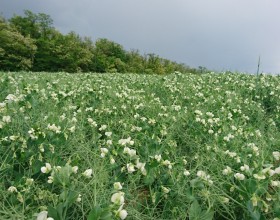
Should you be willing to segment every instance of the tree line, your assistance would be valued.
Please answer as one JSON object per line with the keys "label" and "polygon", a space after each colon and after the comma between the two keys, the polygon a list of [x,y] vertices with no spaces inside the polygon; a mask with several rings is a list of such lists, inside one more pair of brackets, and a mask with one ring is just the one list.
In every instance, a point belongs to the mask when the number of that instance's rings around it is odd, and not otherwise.
{"label": "tree line", "polygon": [[119,44],[104,38],[99,39],[94,42],[88,37],[82,37],[78,34],[74,32],[66,34],[61,33],[53,27],[53,21],[51,17],[43,13],[36,14],[26,9],[23,16],[15,15],[8,20],[0,16],[0,70],[5,71],[17,71],[24,70],[57,72],[55,71],[76,72],[97,72],[101,73],[108,72],[122,72],[156,74],[164,74],[176,71],[185,72],[196,72],[199,71],[186,65],[162,58],[152,53],[143,55],[137,50],[126,51],[123,46]]}

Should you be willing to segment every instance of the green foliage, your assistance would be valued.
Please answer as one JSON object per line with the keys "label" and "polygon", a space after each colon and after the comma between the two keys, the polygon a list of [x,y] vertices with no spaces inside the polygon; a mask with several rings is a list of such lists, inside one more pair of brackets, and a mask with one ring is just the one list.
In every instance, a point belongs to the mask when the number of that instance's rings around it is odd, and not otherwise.
{"label": "green foliage", "polygon": [[97,206],[93,208],[90,212],[87,218],[87,220],[110,220],[114,219],[112,217],[112,212],[111,214],[110,210],[106,209],[103,209],[99,206]]}
{"label": "green foliage", "polygon": [[59,219],[115,219],[125,218],[128,212],[127,219],[210,219],[220,220],[229,219],[278,219],[280,214],[280,154],[279,150],[280,138],[279,110],[280,100],[279,76],[261,75],[257,76],[225,73],[215,74],[183,74],[176,72],[169,75],[110,74],[24,73],[8,73],[0,72],[0,179],[0,209],[1,219],[33,219],[38,214]]}
{"label": "green foliage", "polygon": [[0,17],[0,43],[1,41],[0,48],[0,69],[5,70],[26,70],[31,69],[34,56],[37,48],[35,44],[34,40],[27,36],[26,37],[22,35],[15,29],[10,26]]}
{"label": "green foliage", "polygon": [[34,71],[49,71],[53,72],[61,71],[74,73],[75,72],[96,72],[103,73],[107,72],[114,73],[118,72],[125,73],[132,73],[163,74],[171,73],[175,71],[186,72],[191,72],[195,73],[197,71],[183,64],[179,64],[169,60],[161,58],[154,54],[141,55],[138,51],[127,51],[119,44],[104,38],[98,39],[94,44],[88,37],[82,38],[73,31],[65,35],[54,29],[53,25],[53,21],[50,16],[43,13],[36,14],[26,9],[23,16],[15,15],[8,21],[1,19],[1,27],[0,38],[1,42],[0,53],[0,70],[9,70],[14,71],[30,69]]}

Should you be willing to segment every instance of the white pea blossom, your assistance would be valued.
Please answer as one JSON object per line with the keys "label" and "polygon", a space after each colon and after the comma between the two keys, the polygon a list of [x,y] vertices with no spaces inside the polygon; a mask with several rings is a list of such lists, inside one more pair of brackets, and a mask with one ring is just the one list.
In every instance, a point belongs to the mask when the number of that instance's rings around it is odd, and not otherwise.
{"label": "white pea blossom", "polygon": [[82,198],[81,199],[81,194],[79,194],[76,200],[76,202],[81,202]]}
{"label": "white pea blossom", "polygon": [[124,209],[123,209],[118,212],[118,216],[121,218],[119,219],[123,219],[122,220],[126,218],[128,214],[126,210]]}
{"label": "white pea blossom", "polygon": [[105,132],[105,134],[108,138],[109,137],[112,135],[112,132]]}
{"label": "white pea blossom", "polygon": [[13,186],[10,186],[8,189],[8,191],[14,193],[12,192],[17,192],[17,188]]}
{"label": "white pea blossom", "polygon": [[44,173],[49,173],[52,169],[51,165],[48,163],[46,163],[45,166],[41,167],[41,172]]}
{"label": "white pea blossom", "polygon": [[275,169],[274,172],[276,174],[280,174],[280,167],[279,167]]}
{"label": "white pea blossom", "polygon": [[122,186],[120,182],[115,182],[114,185],[114,189],[117,190],[121,190],[122,188]]}
{"label": "white pea blossom", "polygon": [[161,155],[155,155],[154,157],[159,163],[162,157],[161,156]]}
{"label": "white pea blossom", "polygon": [[190,172],[189,171],[185,169],[184,171],[184,175],[187,176],[191,175],[190,174]]}
{"label": "white pea blossom", "polygon": [[68,129],[71,133],[75,132],[76,127],[74,126],[73,126]]}
{"label": "white pea blossom", "polygon": [[207,177],[206,176],[206,173],[205,172],[200,170],[200,171],[197,172],[197,176],[203,178]]}
{"label": "white pea blossom", "polygon": [[245,178],[245,176],[244,175],[240,173],[236,173],[235,175],[234,173],[234,177],[238,180],[244,180]]}
{"label": "white pea blossom", "polygon": [[101,151],[101,157],[104,158],[108,152],[108,149],[106,148],[102,148],[100,149]]}
{"label": "white pea blossom", "polygon": [[223,170],[222,174],[225,175],[227,175],[231,173],[232,171],[230,167],[228,166]]}
{"label": "white pea blossom", "polygon": [[11,117],[9,116],[3,116],[2,119],[3,122],[6,123],[10,123],[11,121]]}
{"label": "white pea blossom", "polygon": [[99,131],[106,130],[107,126],[108,125],[101,125],[102,126],[98,129],[101,130]]}
{"label": "white pea blossom", "polygon": [[111,198],[111,202],[115,204],[120,205],[124,204],[124,193],[120,191],[121,192],[114,193]]}
{"label": "white pea blossom", "polygon": [[262,180],[266,178],[264,174],[260,173],[262,174],[255,174],[253,175],[255,179]]}
{"label": "white pea blossom", "polygon": [[49,125],[51,124],[48,124],[47,129],[54,132],[58,134],[61,133],[61,127],[59,126],[54,125],[56,124]]}
{"label": "white pea blossom", "polygon": [[170,161],[168,160],[164,160],[162,163],[163,165],[168,166],[169,169],[172,169],[172,165]]}
{"label": "white pea blossom", "polygon": [[278,160],[276,161],[280,160],[280,152],[276,151],[272,153],[274,158],[276,159],[274,160]]}
{"label": "white pea blossom", "polygon": [[248,165],[245,164],[239,168],[241,169],[239,170],[244,171],[249,171],[250,169]]}
{"label": "white pea blossom", "polygon": [[135,168],[133,164],[132,163],[128,163],[130,164],[127,164],[127,169],[128,173],[132,173],[135,172]]}
{"label": "white pea blossom", "polygon": [[170,191],[170,189],[166,187],[162,186],[161,187],[162,189],[165,194],[169,193]]}
{"label": "white pea blossom", "polygon": [[280,181],[271,181],[271,186],[276,187],[280,187]]}
{"label": "white pea blossom", "polygon": [[88,169],[86,170],[81,174],[87,178],[93,177],[92,176],[93,170],[92,169]]}
{"label": "white pea blossom", "polygon": [[17,100],[16,96],[12,94],[8,94],[8,96],[4,99],[8,102],[6,103],[11,103],[12,101],[16,101]]}
{"label": "white pea blossom", "polygon": [[110,160],[110,164],[115,164],[115,159],[111,157]]}
{"label": "white pea blossom", "polygon": [[78,170],[78,166],[76,166],[72,167],[73,174],[74,172],[76,174]]}
{"label": "white pea blossom", "polygon": [[54,178],[52,177],[54,176],[50,176],[49,175],[48,180],[47,182],[50,184],[53,183]]}
{"label": "white pea blossom", "polygon": [[37,215],[37,219],[35,220],[55,220],[51,217],[46,217],[48,216],[48,212],[46,211],[42,211]]}

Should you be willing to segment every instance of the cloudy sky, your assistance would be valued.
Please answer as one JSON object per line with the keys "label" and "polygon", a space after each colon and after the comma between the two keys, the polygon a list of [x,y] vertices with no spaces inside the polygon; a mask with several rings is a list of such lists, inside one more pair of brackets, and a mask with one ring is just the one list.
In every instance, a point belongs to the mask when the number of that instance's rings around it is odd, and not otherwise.
{"label": "cloudy sky", "polygon": [[162,57],[187,64],[192,67],[204,66],[210,69],[220,71],[228,70],[255,73],[257,69],[258,57],[261,57],[260,71],[280,74],[280,0],[274,0],[0,0],[0,14],[8,19],[15,14],[23,15],[23,10],[27,9],[37,13],[41,12],[50,15],[54,21],[54,26],[63,33],[74,31],[82,36],[90,36],[94,40],[101,38],[107,38],[124,46],[126,50],[137,49],[142,53],[155,53]]}

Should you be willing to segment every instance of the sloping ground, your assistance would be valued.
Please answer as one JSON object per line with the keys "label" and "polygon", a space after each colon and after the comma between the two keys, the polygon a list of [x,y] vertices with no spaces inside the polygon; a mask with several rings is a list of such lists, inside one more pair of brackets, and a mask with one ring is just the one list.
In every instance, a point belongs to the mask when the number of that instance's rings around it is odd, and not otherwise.
{"label": "sloping ground", "polygon": [[176,73],[165,76],[123,74],[76,74],[54,73],[0,73],[0,185],[0,219],[36,219],[36,212],[42,216],[47,214],[55,219],[148,219],[280,219],[280,149],[280,76],[256,76],[237,74],[212,74],[197,75]]}

